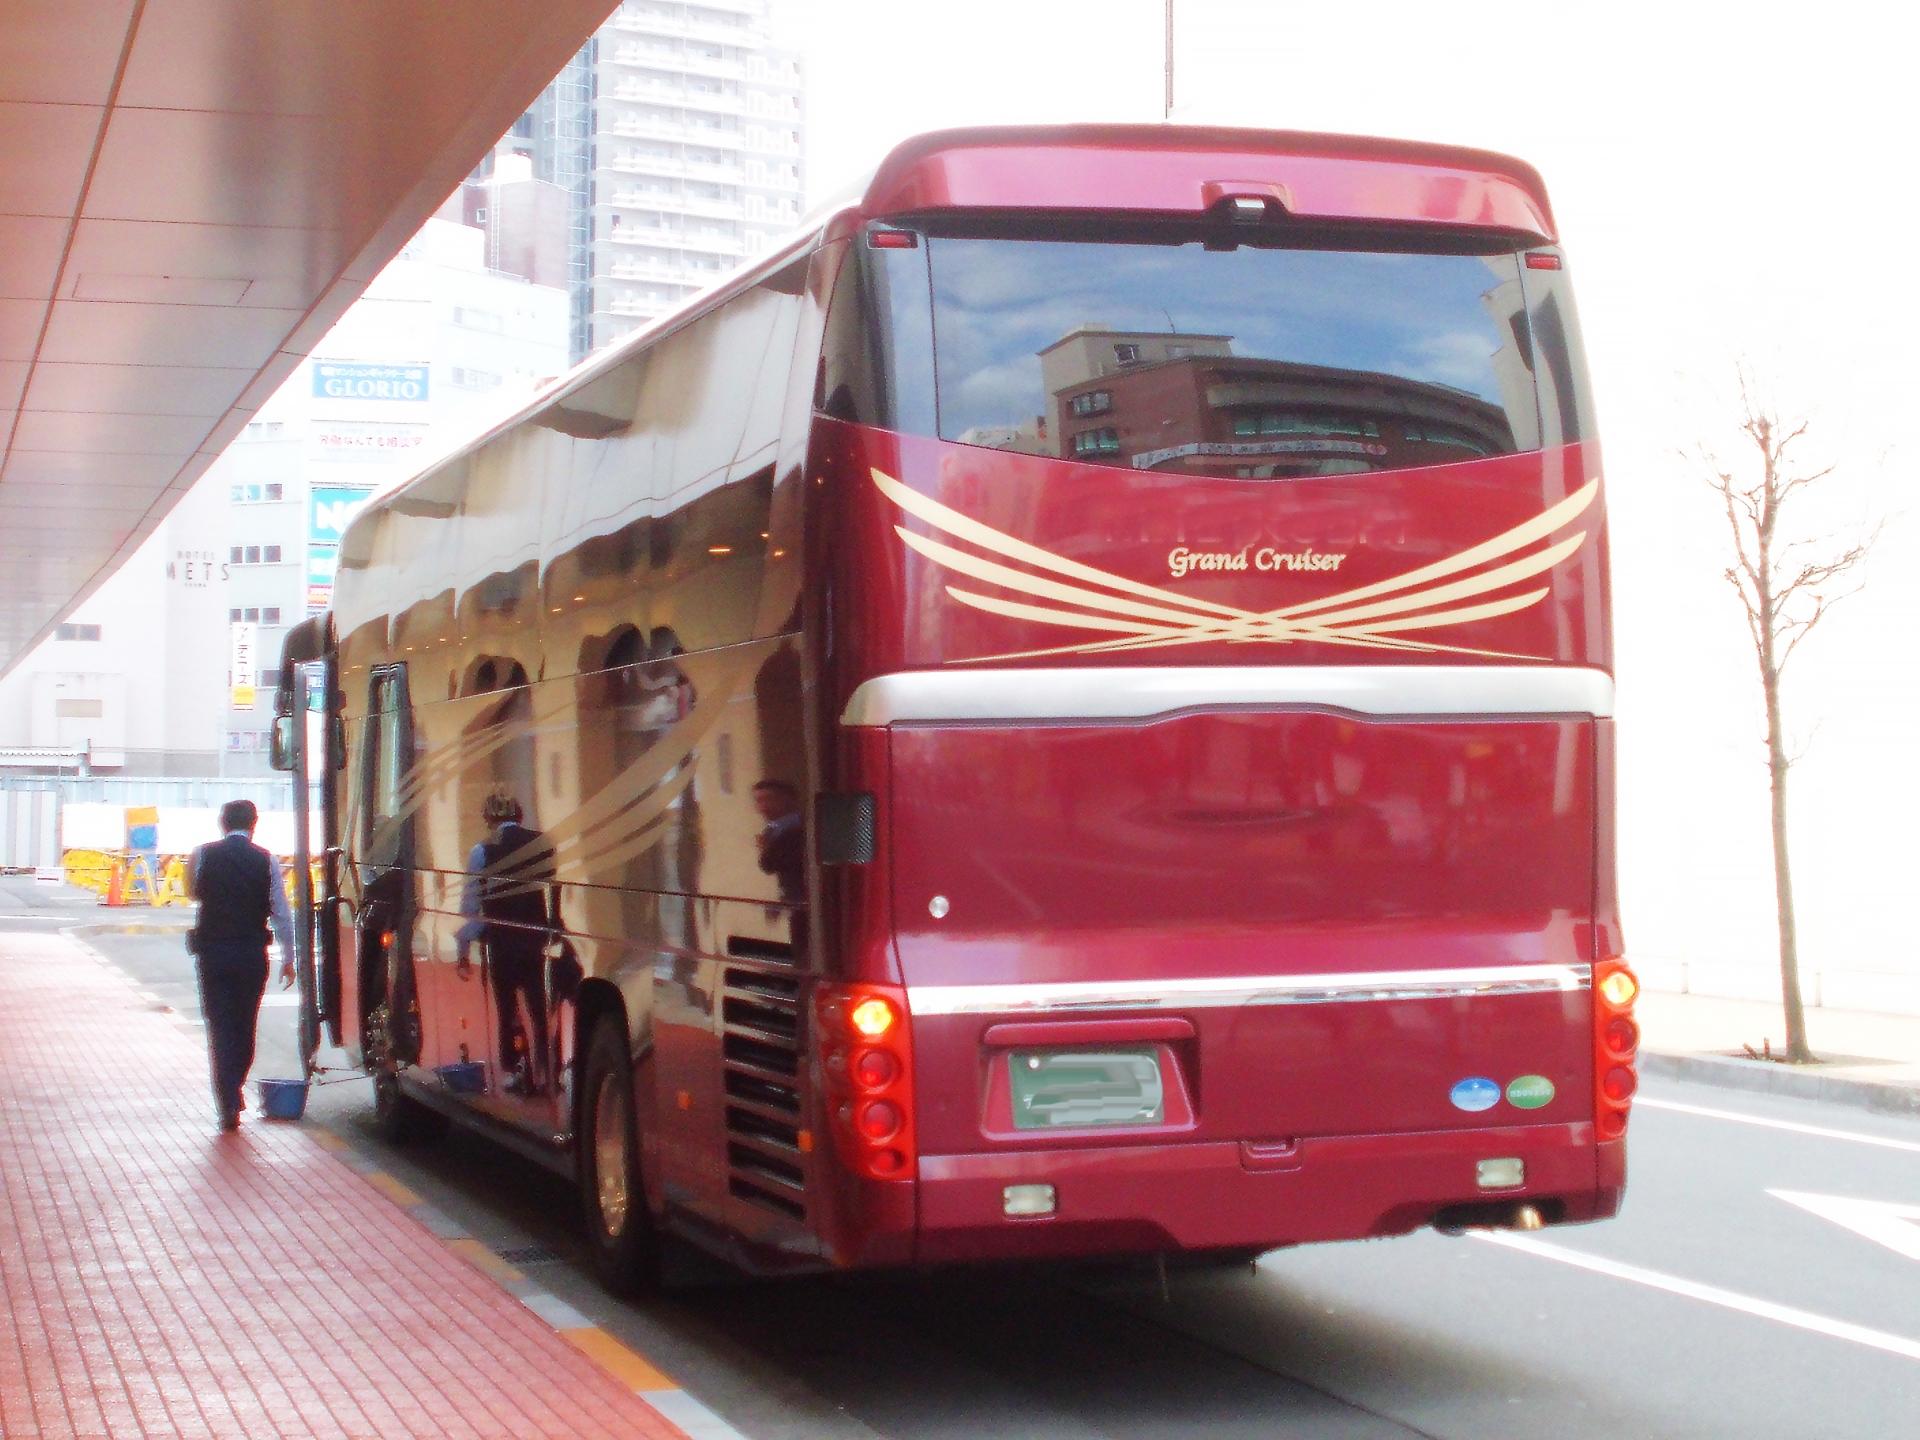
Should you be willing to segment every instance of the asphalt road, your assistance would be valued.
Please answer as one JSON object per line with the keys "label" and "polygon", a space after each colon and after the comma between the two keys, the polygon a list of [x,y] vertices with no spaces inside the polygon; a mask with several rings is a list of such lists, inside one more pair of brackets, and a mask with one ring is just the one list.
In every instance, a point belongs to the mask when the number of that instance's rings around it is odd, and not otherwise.
{"label": "asphalt road", "polygon": [[[1542,1437],[1906,1436],[1920,1431],[1920,1123],[1836,1107],[1666,1081],[1648,1083],[1633,1120],[1629,1203],[1617,1221],[1526,1236],[1413,1237],[1279,1252],[1237,1272],[1173,1272],[1165,1297],[1151,1266],[715,1283],[628,1305],[601,1296],[586,1271],[567,1187],[470,1136],[399,1152],[368,1134],[363,1080],[317,1090],[309,1113],[497,1249],[541,1251],[520,1268],[649,1357],[754,1440],[794,1437],[1399,1437],[1538,1440]],[[169,1004],[190,1015],[198,1009],[189,961],[173,936],[94,935],[91,942]],[[294,1074],[293,1008],[271,1004],[263,1013],[258,1074]],[[0,884],[0,932],[56,922],[12,919],[17,884]]]}

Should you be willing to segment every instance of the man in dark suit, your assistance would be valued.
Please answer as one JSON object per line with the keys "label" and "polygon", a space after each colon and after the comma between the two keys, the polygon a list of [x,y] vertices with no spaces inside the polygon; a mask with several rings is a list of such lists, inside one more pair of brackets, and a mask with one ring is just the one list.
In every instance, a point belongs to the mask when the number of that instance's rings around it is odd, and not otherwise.
{"label": "man in dark suit", "polygon": [[219,815],[224,838],[197,848],[189,865],[188,890],[200,907],[190,946],[197,958],[203,1012],[207,1026],[214,1097],[221,1130],[233,1130],[245,1105],[243,1086],[254,1056],[258,1012],[267,978],[268,925],[281,946],[283,987],[294,979],[292,919],[278,863],[270,853],[251,842],[259,815],[253,803],[242,800],[225,803]]}

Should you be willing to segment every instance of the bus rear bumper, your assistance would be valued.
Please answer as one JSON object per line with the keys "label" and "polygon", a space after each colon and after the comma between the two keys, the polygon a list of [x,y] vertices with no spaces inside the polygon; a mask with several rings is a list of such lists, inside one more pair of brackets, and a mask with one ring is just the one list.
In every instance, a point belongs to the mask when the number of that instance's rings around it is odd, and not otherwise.
{"label": "bus rear bumper", "polygon": [[[1510,1207],[1531,1203],[1549,1223],[1592,1221],[1617,1211],[1625,1176],[1614,1145],[1596,1145],[1591,1123],[1434,1132],[1310,1138],[1286,1146],[1219,1142],[923,1156],[919,1160],[917,1261],[922,1264],[1278,1246],[1406,1233],[1432,1223],[1480,1223]],[[1006,1189],[1014,1185],[1052,1185],[1057,1208],[1045,1216],[1007,1216]],[[1495,1190],[1477,1183],[1479,1161],[1522,1160],[1525,1183]]]}

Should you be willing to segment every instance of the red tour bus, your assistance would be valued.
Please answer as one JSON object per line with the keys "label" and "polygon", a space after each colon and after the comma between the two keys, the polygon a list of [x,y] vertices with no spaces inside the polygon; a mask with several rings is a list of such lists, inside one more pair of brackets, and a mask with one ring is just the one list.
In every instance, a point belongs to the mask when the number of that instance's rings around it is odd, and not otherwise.
{"label": "red tour bus", "polygon": [[1439,1227],[1587,1222],[1618,1210],[1637,1034],[1615,905],[1608,590],[1600,463],[1567,274],[1541,179],[1522,162],[1468,149],[1292,133],[1108,126],[954,130],[898,146],[859,195],[780,251],[564,378],[521,414],[364,510],[344,537],[333,608],[290,638],[287,662],[320,661],[337,717],[326,750],[317,1009],[373,1081],[379,1120],[398,1135],[457,1118],[576,1178],[608,1281],[635,1283],[670,1234],[762,1271],[1129,1253],[1234,1252]]}

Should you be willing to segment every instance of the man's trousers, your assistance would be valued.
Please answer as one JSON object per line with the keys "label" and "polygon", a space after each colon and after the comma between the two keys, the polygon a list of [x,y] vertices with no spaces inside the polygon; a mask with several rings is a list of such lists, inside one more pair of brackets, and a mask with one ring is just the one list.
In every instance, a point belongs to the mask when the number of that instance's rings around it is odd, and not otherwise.
{"label": "man's trousers", "polygon": [[207,1026],[212,1084],[217,1113],[224,1119],[242,1109],[242,1087],[253,1062],[258,1014],[266,982],[268,965],[264,943],[239,941],[202,941],[198,969],[203,1012]]}

